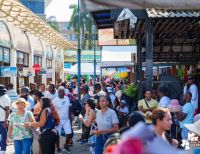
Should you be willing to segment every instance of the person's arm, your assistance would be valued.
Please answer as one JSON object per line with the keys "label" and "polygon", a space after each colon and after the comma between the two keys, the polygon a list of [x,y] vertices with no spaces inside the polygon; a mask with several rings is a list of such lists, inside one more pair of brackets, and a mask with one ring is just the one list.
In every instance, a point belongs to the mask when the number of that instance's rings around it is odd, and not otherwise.
{"label": "person's arm", "polygon": [[45,110],[47,109],[43,110],[41,115],[40,120],[39,122],[28,122],[24,124],[24,127],[35,127],[33,128],[43,127],[45,125],[46,121],[47,110]]}
{"label": "person's arm", "polygon": [[95,112],[91,112],[93,113],[90,113],[88,119],[87,120],[83,120],[83,124],[88,127],[91,126],[91,125],[95,118]]}
{"label": "person's arm", "polygon": [[198,94],[197,89],[195,85],[192,85],[190,88],[190,93],[191,91],[192,95],[191,101],[195,101],[197,97],[197,92]]}
{"label": "person's arm", "polygon": [[96,135],[105,134],[114,133],[118,131],[119,129],[118,123],[114,123],[112,128],[105,130],[100,130],[92,131],[92,133]]}
{"label": "person's arm", "polygon": [[13,125],[10,124],[8,128],[8,130],[6,142],[9,143],[9,138],[11,137],[13,128]]}

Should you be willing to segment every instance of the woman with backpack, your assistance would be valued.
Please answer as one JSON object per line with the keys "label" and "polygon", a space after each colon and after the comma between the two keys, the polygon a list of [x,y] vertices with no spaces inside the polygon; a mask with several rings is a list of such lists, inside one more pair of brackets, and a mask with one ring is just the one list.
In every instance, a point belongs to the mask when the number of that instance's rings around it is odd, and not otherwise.
{"label": "woman with backpack", "polygon": [[59,117],[54,107],[49,98],[43,98],[41,99],[42,105],[42,109],[39,122],[28,122],[23,125],[26,127],[32,128],[31,127],[35,128],[40,127],[41,134],[39,138],[39,142],[42,154],[55,154],[55,145],[58,139],[58,133],[56,129],[55,128],[59,123]]}

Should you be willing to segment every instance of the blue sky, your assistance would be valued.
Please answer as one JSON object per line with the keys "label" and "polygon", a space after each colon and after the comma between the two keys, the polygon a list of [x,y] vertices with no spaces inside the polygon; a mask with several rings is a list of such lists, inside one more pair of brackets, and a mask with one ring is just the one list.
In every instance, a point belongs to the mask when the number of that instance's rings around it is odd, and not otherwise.
{"label": "blue sky", "polygon": [[47,16],[47,18],[50,16],[55,16],[58,22],[62,22],[69,21],[72,13],[72,11],[73,10],[69,9],[69,6],[73,4],[77,4],[78,0],[52,0],[52,1],[46,9],[45,12]]}

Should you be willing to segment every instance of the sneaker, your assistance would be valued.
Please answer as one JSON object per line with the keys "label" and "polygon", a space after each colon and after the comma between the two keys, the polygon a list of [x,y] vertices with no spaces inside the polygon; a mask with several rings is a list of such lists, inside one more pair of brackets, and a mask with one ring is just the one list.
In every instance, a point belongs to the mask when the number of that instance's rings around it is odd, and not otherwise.
{"label": "sneaker", "polygon": [[88,142],[86,139],[84,140],[82,140],[77,143],[81,144],[87,144]]}
{"label": "sneaker", "polygon": [[70,147],[65,144],[64,147],[63,152],[70,153],[71,153],[70,149],[68,148]]}

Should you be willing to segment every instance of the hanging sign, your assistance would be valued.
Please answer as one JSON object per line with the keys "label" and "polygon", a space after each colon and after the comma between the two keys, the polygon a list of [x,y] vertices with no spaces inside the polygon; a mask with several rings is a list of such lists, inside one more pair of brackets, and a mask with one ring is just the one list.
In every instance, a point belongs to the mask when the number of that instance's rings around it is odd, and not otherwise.
{"label": "hanging sign", "polygon": [[35,72],[33,68],[25,67],[23,69],[22,76],[27,77],[35,76]]}
{"label": "hanging sign", "polygon": [[42,67],[38,64],[33,65],[32,67],[35,71],[35,73],[39,73],[41,68]]}
{"label": "hanging sign", "polygon": [[1,66],[0,70],[1,68],[1,75],[0,76],[3,77],[16,77],[17,75],[17,68],[15,67],[5,66]]}

